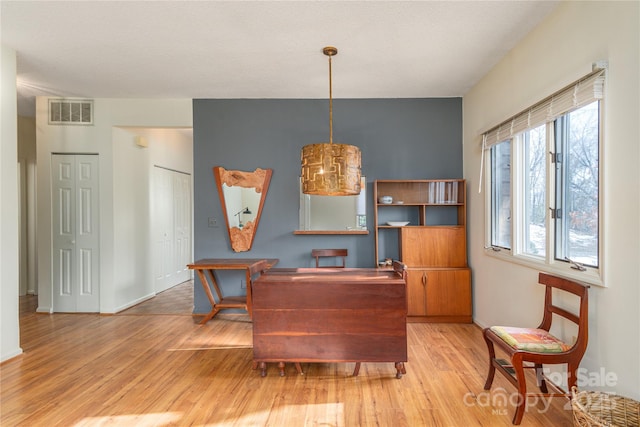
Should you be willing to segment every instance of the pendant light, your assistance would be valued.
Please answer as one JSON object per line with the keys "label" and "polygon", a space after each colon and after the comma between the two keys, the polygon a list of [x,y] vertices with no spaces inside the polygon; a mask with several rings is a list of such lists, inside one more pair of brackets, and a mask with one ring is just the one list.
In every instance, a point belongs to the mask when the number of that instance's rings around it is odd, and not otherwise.
{"label": "pendant light", "polygon": [[357,146],[333,143],[332,94],[332,57],[338,53],[337,48],[329,46],[323,49],[323,53],[329,57],[329,142],[305,145],[302,150],[301,159],[302,190],[304,194],[315,195],[327,195],[336,196],[359,195],[361,188],[361,151]]}

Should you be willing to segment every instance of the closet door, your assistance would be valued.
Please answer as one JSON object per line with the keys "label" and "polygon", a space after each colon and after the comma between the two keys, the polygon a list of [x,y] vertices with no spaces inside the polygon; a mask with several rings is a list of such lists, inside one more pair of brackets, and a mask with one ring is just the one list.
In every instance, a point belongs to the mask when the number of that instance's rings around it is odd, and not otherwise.
{"label": "closet door", "polygon": [[175,274],[175,284],[183,282],[190,279],[190,271],[186,265],[192,262],[191,249],[191,178],[188,174],[177,172],[173,172],[173,190],[174,220],[175,262],[174,266]]}
{"label": "closet door", "polygon": [[98,155],[64,155],[52,155],[51,181],[52,185],[52,258],[53,311],[58,312],[99,312],[99,210]]}
{"label": "closet door", "polygon": [[154,167],[152,191],[153,191],[153,205],[151,211],[152,216],[153,232],[154,287],[156,292],[160,292],[170,287],[172,271],[171,264],[173,249],[173,213],[172,194],[171,171],[163,168]]}
{"label": "closet door", "polygon": [[185,265],[193,261],[191,257],[191,175],[155,166],[153,174],[153,198],[152,215],[153,219],[154,273],[154,287],[156,292],[161,292],[173,286],[190,279],[190,272]]}

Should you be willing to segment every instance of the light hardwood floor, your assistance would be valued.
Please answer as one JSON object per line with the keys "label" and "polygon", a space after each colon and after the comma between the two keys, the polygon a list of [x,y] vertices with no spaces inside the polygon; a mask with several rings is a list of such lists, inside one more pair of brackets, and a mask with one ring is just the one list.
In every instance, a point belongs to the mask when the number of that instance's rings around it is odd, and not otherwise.
{"label": "light hardwood floor", "polygon": [[[186,283],[138,306],[113,316],[86,314],[35,314],[34,298],[26,297],[21,301],[21,345],[25,354],[1,364],[0,425],[5,426],[422,426],[510,426],[513,413],[514,388],[498,375],[491,393],[483,391],[487,365],[487,351],[479,328],[473,325],[408,323],[408,352],[407,375],[396,380],[393,364],[363,363],[359,377],[352,377],[353,364],[303,364],[305,375],[297,375],[294,366],[287,366],[287,377],[279,377],[277,366],[269,364],[267,378],[252,369],[252,326],[247,314],[222,314],[203,326],[196,324],[200,318],[191,316],[191,283]],[[554,399],[548,408],[549,401],[532,402],[524,417],[522,426],[572,426],[571,413],[565,399]]]}

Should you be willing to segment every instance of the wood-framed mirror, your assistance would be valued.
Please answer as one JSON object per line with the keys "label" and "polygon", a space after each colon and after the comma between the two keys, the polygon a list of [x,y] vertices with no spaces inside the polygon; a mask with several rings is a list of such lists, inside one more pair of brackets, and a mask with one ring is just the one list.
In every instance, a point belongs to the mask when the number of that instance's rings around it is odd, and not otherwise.
{"label": "wood-framed mirror", "polygon": [[366,177],[361,176],[361,191],[359,195],[347,196],[324,196],[303,194],[301,180],[300,184],[299,228],[293,232],[297,235],[302,234],[368,234],[366,212],[367,201],[366,196]]}
{"label": "wood-framed mirror", "polygon": [[236,170],[228,170],[222,167],[216,166],[213,171],[232,249],[236,252],[250,251],[257,230],[269,186],[272,173],[272,169],[257,169],[252,172],[248,172]]}

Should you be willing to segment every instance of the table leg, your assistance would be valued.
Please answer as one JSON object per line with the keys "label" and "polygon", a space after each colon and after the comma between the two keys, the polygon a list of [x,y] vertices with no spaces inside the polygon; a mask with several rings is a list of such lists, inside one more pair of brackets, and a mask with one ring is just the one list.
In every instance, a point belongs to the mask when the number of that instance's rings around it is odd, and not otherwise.
{"label": "table leg", "polygon": [[[199,269],[196,271],[204,289],[206,295],[210,303],[212,308],[210,312],[201,320],[200,324],[204,324],[215,316],[219,310],[216,306],[216,302],[210,288],[209,282],[203,270]],[[215,289],[217,290],[217,284],[215,283],[215,279],[212,272],[209,273],[216,287]]]}
{"label": "table leg", "polygon": [[280,375],[281,377],[285,376],[285,363],[283,362],[279,362],[278,365],[280,371]]}
{"label": "table leg", "polygon": [[211,279],[211,284],[213,287],[216,293],[219,302],[223,299],[222,294],[217,282],[215,272],[213,269],[209,269],[208,271],[210,279]]}
{"label": "table leg", "polygon": [[245,279],[246,287],[246,309],[251,319],[252,317],[252,299],[251,290],[252,292],[251,285],[252,285],[251,280],[251,273],[250,269],[246,269],[246,281]]}
{"label": "table leg", "polygon": [[358,376],[361,364],[360,362],[356,362],[353,373],[353,376]]}
{"label": "table leg", "polygon": [[216,308],[215,308],[207,314],[199,323],[201,325],[205,324],[215,316],[220,310]]}
{"label": "table leg", "polygon": [[398,379],[402,378],[402,375],[407,373],[403,362],[397,362],[396,361],[395,366],[397,370],[396,377]]}
{"label": "table leg", "polygon": [[259,366],[261,370],[261,377],[266,377],[266,362],[261,362],[260,361]]}

